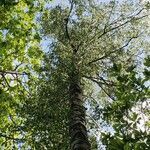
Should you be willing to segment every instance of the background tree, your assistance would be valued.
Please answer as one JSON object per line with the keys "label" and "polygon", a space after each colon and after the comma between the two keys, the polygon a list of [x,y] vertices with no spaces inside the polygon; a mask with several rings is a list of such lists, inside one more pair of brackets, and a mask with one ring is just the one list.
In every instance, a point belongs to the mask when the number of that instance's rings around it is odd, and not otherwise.
{"label": "background tree", "polygon": [[[25,97],[28,97],[31,92],[24,82],[29,81],[29,74],[35,72],[39,68],[40,64],[40,59],[42,56],[42,52],[39,47],[40,37],[37,29],[35,17],[37,11],[39,11],[40,7],[38,8],[34,5],[34,1],[28,1],[22,0],[17,2],[15,1],[1,1],[0,6],[0,49],[0,100],[1,98],[0,107],[1,112],[0,115],[0,147],[3,149],[18,149],[18,145],[20,145],[24,139],[25,133],[23,129],[23,119],[20,115]],[[37,79],[30,74],[30,80]]]}
{"label": "background tree", "polygon": [[[105,120],[113,127],[113,134],[107,133],[103,133],[102,138],[103,138],[103,142],[106,144],[108,149],[120,149],[118,148],[127,149],[149,149],[150,146],[149,141],[149,127],[148,122],[149,118],[149,114],[147,114],[147,110],[149,109],[149,87],[148,82],[149,78],[146,74],[144,77],[138,76],[139,71],[137,72],[136,72],[134,67],[129,67],[126,71],[121,77],[119,72],[114,75],[117,76],[118,82],[116,89],[114,95],[115,93],[116,100],[103,111]],[[144,61],[147,62],[145,67],[148,65],[148,61],[149,57]],[[145,75],[145,70],[148,73],[144,68],[143,72]]]}

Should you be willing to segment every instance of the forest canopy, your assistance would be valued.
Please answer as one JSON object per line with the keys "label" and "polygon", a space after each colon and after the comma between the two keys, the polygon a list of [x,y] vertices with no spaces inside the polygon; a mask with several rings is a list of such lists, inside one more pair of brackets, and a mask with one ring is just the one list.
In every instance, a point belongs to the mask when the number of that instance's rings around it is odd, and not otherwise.
{"label": "forest canopy", "polygon": [[52,0],[1,0],[0,3],[0,149],[6,150],[74,150],[148,150],[150,147],[150,94],[149,88],[150,70],[150,20],[150,2],[142,0],[137,1],[127,0],[66,0],[62,1]]}

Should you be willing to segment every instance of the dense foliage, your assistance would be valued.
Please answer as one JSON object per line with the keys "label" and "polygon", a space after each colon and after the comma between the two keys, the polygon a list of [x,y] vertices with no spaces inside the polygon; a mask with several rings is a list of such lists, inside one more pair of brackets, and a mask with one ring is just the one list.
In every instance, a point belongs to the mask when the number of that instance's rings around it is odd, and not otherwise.
{"label": "dense foliage", "polygon": [[[143,3],[126,0],[120,2],[114,1],[100,3],[93,0],[83,1],[79,0],[65,1],[64,5],[60,4],[56,6],[50,1],[33,1],[29,0],[9,1],[4,0],[0,4],[0,62],[0,112],[0,146],[4,149],[55,149],[69,150],[69,135],[68,131],[69,103],[69,90],[70,75],[75,66],[72,64],[73,54],[72,49],[76,50],[76,58],[77,66],[82,83],[84,104],[87,110],[87,126],[92,149],[105,149],[115,150],[126,149],[144,150],[150,148],[149,95],[149,77],[150,57],[148,56],[149,44],[149,33],[150,29],[149,18],[149,3]],[[49,43],[48,48],[45,50],[40,44],[45,38]]]}

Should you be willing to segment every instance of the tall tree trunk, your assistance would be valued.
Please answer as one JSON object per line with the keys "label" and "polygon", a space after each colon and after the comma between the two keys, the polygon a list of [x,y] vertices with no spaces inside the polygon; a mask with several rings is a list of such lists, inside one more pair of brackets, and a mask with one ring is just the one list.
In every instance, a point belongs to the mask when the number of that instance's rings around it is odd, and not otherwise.
{"label": "tall tree trunk", "polygon": [[85,108],[83,105],[82,94],[82,90],[80,84],[80,79],[78,71],[77,71],[75,67],[71,74],[70,79],[70,88],[69,93],[70,91],[70,114],[69,127],[69,131],[71,139],[70,143],[71,147],[71,150],[90,150],[90,144],[88,140],[87,131],[85,124]]}

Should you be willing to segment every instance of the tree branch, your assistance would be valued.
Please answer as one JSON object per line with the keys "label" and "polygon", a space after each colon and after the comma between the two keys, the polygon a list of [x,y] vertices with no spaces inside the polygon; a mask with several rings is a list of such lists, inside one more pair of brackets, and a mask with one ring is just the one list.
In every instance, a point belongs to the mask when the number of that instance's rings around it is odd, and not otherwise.
{"label": "tree branch", "polygon": [[[99,76],[97,77],[99,78],[94,77],[84,76],[86,75],[82,76],[88,79],[89,79],[93,78],[91,79],[101,80],[101,81],[97,81],[101,84],[104,84],[108,86],[115,86],[117,85],[112,82],[114,81],[105,80],[103,77]],[[103,82],[101,82],[102,80]]]}
{"label": "tree branch", "polygon": [[[107,31],[105,26],[104,32],[98,37],[98,39],[102,37],[104,35],[110,32],[111,31],[112,31],[121,27],[127,24],[128,23],[129,23],[133,20],[138,20],[143,18],[149,16],[149,14],[141,16],[142,17],[135,17],[138,15],[144,10],[144,8],[142,9],[136,14],[129,17],[129,20],[128,20],[121,24],[115,27],[111,28],[108,30]],[[108,25],[112,25],[112,23],[110,24]],[[115,22],[118,23],[118,22],[119,21]],[[113,24],[114,24],[115,23],[113,23]]]}
{"label": "tree branch", "polygon": [[76,49],[71,40],[68,29],[68,26],[70,15],[73,9],[73,3],[74,5],[73,1],[70,0],[70,4],[71,4],[69,12],[67,17],[64,19],[65,23],[65,30],[66,36],[74,52],[75,50],[76,52]]}
{"label": "tree branch", "polygon": [[[140,10],[135,14],[133,12],[133,15],[130,15],[125,18],[128,19],[132,19],[141,13],[145,8],[143,8]],[[115,20],[111,23],[108,25],[112,25],[117,23],[121,21],[124,21],[124,19],[117,19]]]}
{"label": "tree branch", "polygon": [[16,65],[14,69],[12,70],[15,71],[24,63],[22,61],[20,64]]}
{"label": "tree branch", "polygon": [[87,65],[89,65],[96,62],[106,58],[110,56],[112,54],[118,51],[123,49],[129,45],[132,40],[138,37],[138,35],[134,37],[131,37],[126,44],[119,48],[110,52],[99,58],[97,58],[87,63]]}
{"label": "tree branch", "polygon": [[[120,21],[121,23],[122,20],[118,20],[114,22],[113,21],[110,25],[109,23],[109,26],[107,26],[107,22],[105,25],[102,33],[101,35],[99,31],[96,35],[93,35],[95,36],[91,38],[91,41],[89,43],[93,42],[95,39],[94,37],[96,36],[98,36],[98,40],[99,39],[104,35],[108,33],[121,27],[127,24],[128,23],[129,23],[133,20],[138,20],[143,18],[149,16],[149,14],[144,15],[140,17],[135,17],[138,16],[144,9],[144,8],[140,10],[134,15],[132,15],[126,18],[127,20],[128,18],[128,20],[121,24],[117,26],[111,28],[107,30],[108,27],[114,24],[116,24]],[[99,36],[97,35],[100,34]]]}
{"label": "tree branch", "polygon": [[108,97],[114,101],[115,99],[102,87],[101,82],[100,82],[96,80],[91,77],[83,76],[86,78],[92,81],[93,82],[97,83],[98,85],[104,92]]}
{"label": "tree branch", "polygon": [[9,74],[14,75],[12,74],[19,75],[29,75],[25,72],[21,73],[14,71],[4,71],[0,70],[0,74],[2,75],[7,74]]}

